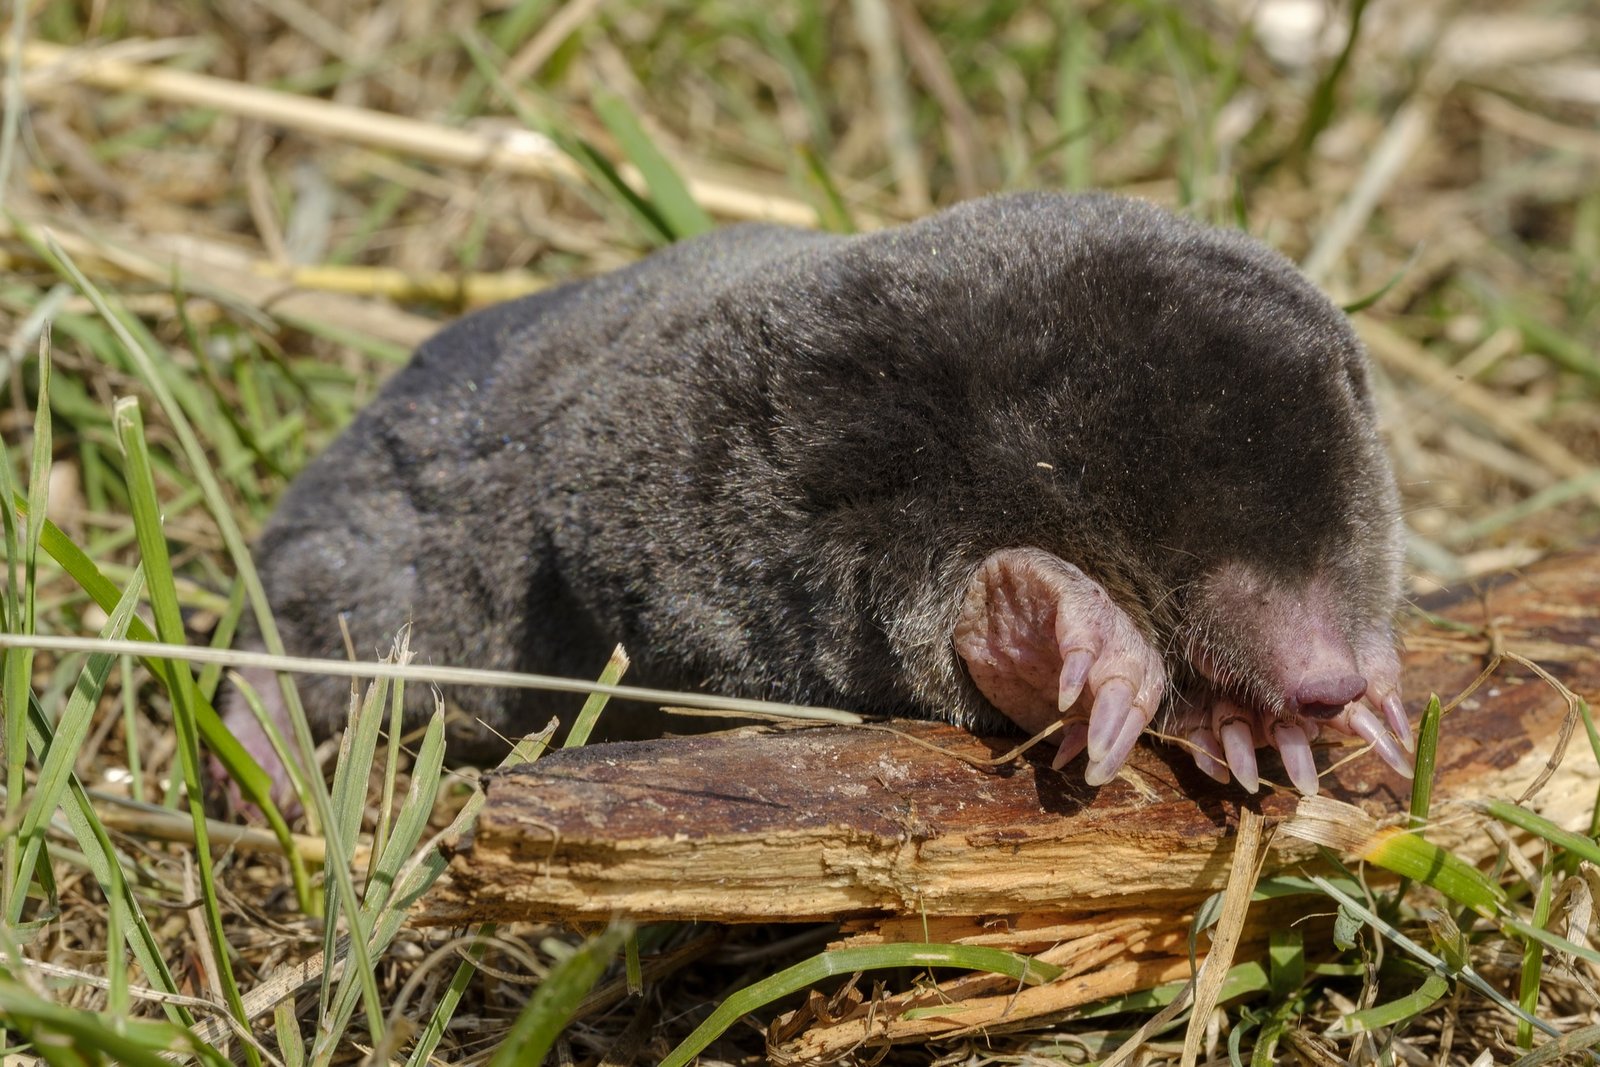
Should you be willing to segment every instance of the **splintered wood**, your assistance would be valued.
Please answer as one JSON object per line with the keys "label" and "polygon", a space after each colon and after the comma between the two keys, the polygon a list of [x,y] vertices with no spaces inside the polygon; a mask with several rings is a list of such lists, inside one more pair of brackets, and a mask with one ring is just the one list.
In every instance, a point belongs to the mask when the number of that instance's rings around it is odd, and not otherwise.
{"label": "splintered wood", "polygon": [[[980,739],[940,723],[894,722],[884,728],[764,727],[638,743],[597,745],[550,754],[531,766],[489,777],[487,803],[472,838],[459,844],[448,883],[418,918],[431,923],[527,919],[594,924],[613,917],[734,923],[842,920],[844,942],[960,941],[1031,952],[1068,969],[1062,980],[1023,990],[977,975],[815,1019],[781,1045],[800,1059],[836,1053],[851,1043],[1027,1024],[1097,999],[1189,976],[1188,929],[1196,905],[1226,885],[1240,805],[1250,805],[1273,823],[1294,816],[1300,798],[1290,790],[1266,788],[1259,798],[1211,782],[1175,746],[1141,747],[1117,780],[1095,791],[1081,783],[1081,760],[1054,773],[1048,744],[998,768],[976,765],[1014,747],[1016,738]],[[1570,704],[1554,681],[1587,695],[1600,679],[1600,572],[1591,553],[1563,556],[1485,587],[1433,601],[1407,634],[1406,691],[1414,715],[1433,691],[1448,701],[1470,685],[1496,652],[1512,653],[1539,665],[1553,680],[1508,657],[1486,683],[1446,716],[1441,734],[1430,838],[1470,858],[1493,846],[1470,802],[1520,794],[1539,777],[1559,746]],[[1405,811],[1410,785],[1372,755],[1334,749],[1323,756],[1322,794],[1387,820]],[[1585,827],[1597,784],[1595,761],[1585,750],[1567,757],[1527,804],[1570,829]],[[1305,898],[1253,905],[1235,959],[1258,958],[1268,933],[1306,911]],[[1314,859],[1316,846],[1285,834],[1272,839],[1263,872],[1291,869]],[[893,1024],[906,1007],[958,1002],[961,1010]]]}

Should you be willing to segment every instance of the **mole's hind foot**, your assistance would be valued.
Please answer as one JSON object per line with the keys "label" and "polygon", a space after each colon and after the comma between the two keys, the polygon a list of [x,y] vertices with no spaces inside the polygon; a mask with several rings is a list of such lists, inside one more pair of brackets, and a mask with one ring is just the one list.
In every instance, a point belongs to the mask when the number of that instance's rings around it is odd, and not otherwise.
{"label": "mole's hind foot", "polygon": [[[220,709],[223,723],[245,750],[268,775],[272,802],[287,819],[297,818],[301,811],[301,805],[289,772],[236,684],[228,684]],[[207,754],[206,769],[208,791],[223,805],[227,813],[241,816],[247,823],[258,824],[266,821],[260,809],[245,799],[240,788],[215,756]],[[238,673],[251,687],[282,735],[292,736],[292,727],[275,674],[258,668],[242,668]]]}
{"label": "mole's hind foot", "polygon": [[1089,759],[1085,782],[1098,786],[1114,777],[1160,706],[1167,679],[1162,659],[1127,614],[1115,605],[1102,587],[1076,567],[1040,549],[1005,549],[989,556],[969,581],[953,640],[973,680],[986,699],[1030,734],[1061,720],[1067,725],[1053,765],[1058,768],[1087,748]]}

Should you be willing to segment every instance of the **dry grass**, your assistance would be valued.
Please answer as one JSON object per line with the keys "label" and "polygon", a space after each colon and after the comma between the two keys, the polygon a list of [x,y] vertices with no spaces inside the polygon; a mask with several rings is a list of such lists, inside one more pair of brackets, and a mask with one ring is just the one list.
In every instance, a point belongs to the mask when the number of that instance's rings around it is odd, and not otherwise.
{"label": "dry grass", "polygon": [[[138,395],[187,623],[197,635],[230,617],[233,565],[168,421],[118,339],[42,247],[46,234],[130,313],[203,440],[232,512],[249,532],[284,485],[441,318],[468,306],[625,263],[684,227],[658,172],[622,169],[658,210],[644,213],[561,148],[582,140],[622,163],[627,135],[602,116],[618,100],[713,216],[873,226],[997,188],[1097,185],[1147,196],[1219,222],[1240,222],[1302,262],[1340,300],[1373,303],[1355,316],[1382,373],[1384,415],[1406,497],[1417,591],[1461,583],[1593,536],[1600,490],[1600,10],[1587,0],[1384,0],[1363,6],[1359,40],[1341,65],[1351,10],[1284,0],[1187,4],[860,1],[789,4],[392,0],[226,0],[215,4],[42,0],[7,40],[28,43],[7,69],[0,306],[7,339],[0,424],[18,486],[27,487],[42,323],[52,323],[54,440],[48,515],[119,584],[138,562],[111,402]],[[654,1063],[732,990],[820,946],[773,928],[711,937],[700,931],[646,931],[644,946],[687,947],[641,999],[597,993],[562,1040],[577,1061]],[[240,985],[258,994],[324,947],[319,922],[296,911],[277,843],[246,837],[220,853],[219,883]],[[75,768],[93,789],[180,807],[166,691],[131,661],[114,671]],[[100,889],[61,835],[51,853],[59,912],[24,932],[27,957],[61,970],[27,978],[61,1004],[98,1009],[125,1002],[100,987],[109,918]],[[107,821],[184,992],[211,996],[206,929],[183,906],[196,895],[187,852],[143,821]],[[484,1058],[561,949],[542,930],[499,930],[439,1049],[437,1063]],[[1481,1000],[1446,1000],[1412,1024],[1396,1047],[1413,1063],[1506,1062],[1515,1027]],[[435,932],[405,931],[374,969],[386,1008],[415,1020],[439,1003],[460,949]],[[1117,1042],[1087,1020],[1042,1032],[892,1051],[889,1062],[1071,1061]],[[1366,1062],[1373,1046],[1322,1036],[1323,1025],[1379,987],[1356,978],[1310,987],[1279,1052],[1307,1063]],[[93,633],[106,618],[64,571],[42,562],[35,587],[40,632]],[[1593,971],[1547,974],[1537,1011],[1566,1029],[1596,1020]],[[57,708],[83,660],[70,657],[34,665],[40,707]],[[728,1060],[761,1052],[762,1035],[736,1026],[716,1049]],[[1479,966],[1512,978],[1522,961],[1480,940]],[[447,787],[433,825],[445,825],[469,788]],[[1151,1062],[1178,1062],[1179,1044],[1156,1045]],[[360,1025],[340,1056],[358,1057]]]}

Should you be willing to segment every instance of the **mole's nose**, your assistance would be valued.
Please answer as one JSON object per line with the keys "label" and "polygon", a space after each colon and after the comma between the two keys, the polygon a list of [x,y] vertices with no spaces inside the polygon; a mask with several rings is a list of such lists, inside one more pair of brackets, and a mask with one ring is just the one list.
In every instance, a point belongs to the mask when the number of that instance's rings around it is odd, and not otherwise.
{"label": "mole's nose", "polygon": [[1359,674],[1349,673],[1323,675],[1302,680],[1287,694],[1298,707],[1300,714],[1315,718],[1326,718],[1338,713],[1347,704],[1357,699],[1367,690],[1367,680]]}

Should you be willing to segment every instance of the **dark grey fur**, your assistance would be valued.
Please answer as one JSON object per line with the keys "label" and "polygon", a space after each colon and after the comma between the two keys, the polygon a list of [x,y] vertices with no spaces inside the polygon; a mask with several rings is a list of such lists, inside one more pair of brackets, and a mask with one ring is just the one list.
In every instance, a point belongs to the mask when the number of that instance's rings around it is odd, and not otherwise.
{"label": "dark grey fur", "polygon": [[[258,559],[291,653],[343,656],[336,615],[346,611],[360,652],[372,653],[410,620],[422,661],[594,677],[617,640],[633,656],[632,682],[935,717],[993,728],[1004,721],[977,694],[950,646],[951,625],[967,575],[988,552],[1012,545],[1041,546],[1096,577],[1176,662],[1187,587],[1210,565],[1233,558],[1294,578],[1320,569],[1344,595],[1352,633],[1391,612],[1398,571],[1394,483],[1377,437],[1363,354],[1342,315],[1282,257],[1243,235],[1198,227],[1143,203],[1112,197],[1026,194],[970,202],[910,226],[849,238],[757,225],[738,226],[659,252],[626,269],[480,312],[440,332],[290,489],[259,542]],[[449,695],[511,735],[574,701],[478,689]],[[347,682],[327,679],[302,684],[313,715],[324,728],[343,714]]]}

